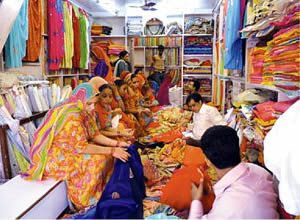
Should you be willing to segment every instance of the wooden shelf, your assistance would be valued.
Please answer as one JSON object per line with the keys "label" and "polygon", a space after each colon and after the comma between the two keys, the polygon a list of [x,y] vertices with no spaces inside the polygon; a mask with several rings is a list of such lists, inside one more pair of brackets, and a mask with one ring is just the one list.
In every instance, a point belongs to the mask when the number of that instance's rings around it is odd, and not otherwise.
{"label": "wooden shelf", "polygon": [[[138,49],[142,48],[143,50],[143,48],[148,49],[156,49],[159,47],[157,46],[134,46],[134,48]],[[180,48],[180,46],[164,46],[165,50],[167,47],[167,49],[172,48]]]}
{"label": "wooden shelf", "polygon": [[95,35],[91,36],[91,38],[125,38],[128,36],[124,35],[111,35],[97,36],[93,36]]}
{"label": "wooden shelf", "polygon": [[210,78],[213,76],[210,74],[183,74],[183,77],[187,77],[200,78]]}
{"label": "wooden shelf", "polygon": [[257,88],[269,90],[277,92],[282,92],[282,91],[274,86],[271,86],[259,84],[251,83],[247,82],[246,85],[248,88]]}
{"label": "wooden shelf", "polygon": [[214,55],[212,54],[185,54],[182,56],[189,57],[199,56],[206,57],[211,57]]}
{"label": "wooden shelf", "polygon": [[86,73],[83,73],[79,74],[68,74],[54,75],[44,75],[49,78],[62,77],[66,77],[81,76],[88,76],[91,74]]}
{"label": "wooden shelf", "polygon": [[212,38],[213,34],[185,34],[182,36],[185,36],[190,37],[188,36],[195,37],[200,37],[211,36]]}

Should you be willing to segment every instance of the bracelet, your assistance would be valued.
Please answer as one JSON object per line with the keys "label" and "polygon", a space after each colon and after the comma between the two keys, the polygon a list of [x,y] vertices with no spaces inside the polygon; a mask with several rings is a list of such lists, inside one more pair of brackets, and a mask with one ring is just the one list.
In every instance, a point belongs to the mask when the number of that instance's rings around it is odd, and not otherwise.
{"label": "bracelet", "polygon": [[119,147],[119,143],[120,144],[118,140],[115,147]]}

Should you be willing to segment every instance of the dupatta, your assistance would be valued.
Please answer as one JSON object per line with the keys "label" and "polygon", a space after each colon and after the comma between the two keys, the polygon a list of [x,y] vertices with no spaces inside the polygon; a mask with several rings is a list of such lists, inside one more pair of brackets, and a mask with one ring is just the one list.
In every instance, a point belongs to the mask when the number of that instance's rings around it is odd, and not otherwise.
{"label": "dupatta", "polygon": [[[93,96],[93,90],[90,84],[84,83],[77,87],[73,92],[73,94],[67,101],[56,106],[50,110],[45,117],[45,119],[36,131],[34,135],[34,141],[31,147],[30,152],[30,158],[31,164],[29,169],[24,175],[26,179],[31,180],[42,180],[43,175],[44,171],[47,161],[48,157],[48,153],[52,145],[53,141],[55,137],[61,130],[72,115],[78,115],[85,112],[83,104],[89,99]],[[97,132],[94,124],[87,125],[91,122],[89,120],[86,120],[90,122],[85,123],[85,126],[87,126],[89,135],[93,135]]]}

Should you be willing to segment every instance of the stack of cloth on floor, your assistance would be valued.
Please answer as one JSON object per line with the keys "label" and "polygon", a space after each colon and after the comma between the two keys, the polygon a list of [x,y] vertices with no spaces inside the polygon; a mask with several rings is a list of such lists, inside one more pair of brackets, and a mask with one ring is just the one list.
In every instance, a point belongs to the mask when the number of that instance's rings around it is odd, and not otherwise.
{"label": "stack of cloth on floor", "polygon": [[94,36],[109,35],[111,35],[112,27],[110,27],[98,24],[93,24],[91,30],[91,34]]}
{"label": "stack of cloth on floor", "polygon": [[203,18],[197,17],[199,18],[192,17],[194,18],[189,18],[185,23],[185,33],[188,34],[212,34],[213,32],[213,30],[212,21],[205,18]]}
{"label": "stack of cloth on floor", "polygon": [[186,37],[184,40],[184,54],[212,54],[212,38],[210,37]]}
{"label": "stack of cloth on floor", "polygon": [[207,166],[205,162],[205,158],[200,148],[185,145],[181,139],[177,139],[170,144],[166,144],[163,148],[144,149],[141,155],[146,181],[146,197],[143,202],[144,208],[144,217],[147,219],[151,219],[161,217],[165,218],[165,216],[181,219],[187,219],[191,202],[191,196],[190,191],[192,182],[199,184],[200,176],[204,175],[204,186],[207,191],[202,201],[204,206],[205,214],[211,209],[214,198],[214,194],[212,190],[212,182],[215,182],[217,179],[215,171]]}

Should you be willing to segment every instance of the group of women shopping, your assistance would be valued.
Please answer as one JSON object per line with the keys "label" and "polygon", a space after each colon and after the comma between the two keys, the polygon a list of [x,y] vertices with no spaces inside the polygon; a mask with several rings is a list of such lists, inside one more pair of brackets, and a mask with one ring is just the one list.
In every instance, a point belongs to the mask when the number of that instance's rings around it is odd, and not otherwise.
{"label": "group of women shopping", "polygon": [[[78,211],[97,203],[113,171],[115,157],[116,158],[126,162],[130,156],[126,149],[138,137],[143,135],[145,128],[151,121],[153,112],[159,108],[158,103],[153,95],[149,84],[141,71],[137,70],[134,74],[124,71],[118,79],[113,82],[109,83],[101,77],[94,77],[88,83],[84,83],[76,87],[73,91],[72,95],[66,100],[50,109],[43,122],[34,134],[34,143],[31,147],[30,153],[31,165],[28,171],[24,174],[24,178],[31,180],[43,180],[49,178],[66,181],[68,198]],[[121,117],[120,122],[117,127],[113,121],[114,116]]]}

